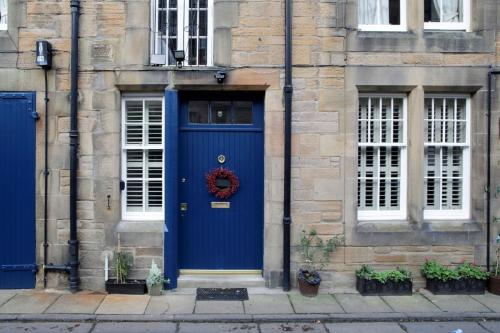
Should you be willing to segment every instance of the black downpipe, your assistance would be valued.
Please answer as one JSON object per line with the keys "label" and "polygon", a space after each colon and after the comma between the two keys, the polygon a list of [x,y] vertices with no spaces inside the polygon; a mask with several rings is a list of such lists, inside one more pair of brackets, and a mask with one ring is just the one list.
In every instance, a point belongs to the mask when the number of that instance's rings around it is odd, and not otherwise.
{"label": "black downpipe", "polygon": [[[49,101],[48,94],[48,69],[46,68],[44,69],[45,87],[45,96],[44,100],[45,104],[45,117],[44,158],[44,239],[43,243],[44,259],[44,267],[48,266],[48,236],[47,232],[48,224],[48,178],[49,174],[48,167],[48,124],[49,120],[48,111],[48,105]],[[45,269],[43,271],[43,280],[44,290],[47,286],[47,273]]]}
{"label": "black downpipe", "polygon": [[79,274],[78,270],[79,262],[79,243],[77,237],[77,173],[78,159],[77,155],[78,143],[78,125],[77,121],[78,101],[78,58],[79,52],[78,48],[79,26],[79,0],[71,0],[70,6],[71,10],[72,29],[71,34],[71,79],[70,110],[70,178],[70,238],[68,242],[69,246],[69,288],[72,293],[79,291]]}
{"label": "black downpipe", "polygon": [[292,76],[292,0],[285,0],[285,75],[284,96],[285,100],[284,147],[284,202],[283,227],[283,291],[290,291],[290,243],[291,223],[292,223],[290,211],[291,199],[291,139],[292,117],[292,97],[293,93]]}
{"label": "black downpipe", "polygon": [[491,196],[491,138],[492,96],[492,81],[493,75],[499,75],[500,71],[496,71],[490,68],[488,75],[487,107],[487,169],[486,202],[487,206],[486,209],[487,227],[486,246],[486,259],[487,271],[490,271],[490,246],[491,240],[491,202],[490,204]]}

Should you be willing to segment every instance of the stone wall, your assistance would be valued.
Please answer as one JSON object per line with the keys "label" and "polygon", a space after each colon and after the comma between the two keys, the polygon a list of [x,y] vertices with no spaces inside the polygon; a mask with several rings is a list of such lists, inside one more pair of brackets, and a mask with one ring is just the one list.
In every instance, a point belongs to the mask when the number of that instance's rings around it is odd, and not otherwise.
{"label": "stone wall", "polygon": [[[344,235],[346,244],[334,255],[325,275],[325,288],[352,288],[355,269],[365,262],[379,268],[407,266],[417,275],[417,287],[423,282],[418,276],[418,265],[426,258],[436,258],[449,265],[468,260],[484,264],[485,87],[487,66],[495,62],[500,65],[500,11],[495,0],[475,1],[473,33],[423,33],[420,14],[408,19],[409,33],[364,33],[356,31],[356,0],[293,1],[293,63],[292,212],[293,270],[301,264],[295,247],[301,231],[315,228],[321,236]],[[104,257],[111,257],[120,233],[121,246],[135,255],[133,277],[144,277],[152,259],[163,266],[163,221],[131,222],[120,219],[120,139],[121,95],[132,92],[161,93],[167,87],[202,87],[206,89],[219,89],[213,78],[213,70],[169,69],[149,66],[149,0],[90,0],[81,2],[79,125],[80,136],[79,163],[78,223],[81,246],[81,269],[82,289],[102,289]],[[402,92],[408,95],[410,113],[421,110],[424,91],[471,93],[474,106],[474,157],[473,220],[466,223],[433,224],[423,220],[417,209],[420,199],[418,190],[409,198],[411,205],[409,220],[398,223],[359,223],[356,219],[356,125],[358,92]],[[54,67],[49,73],[50,108],[49,125],[49,263],[67,262],[67,242],[69,231],[69,106],[70,12],[69,1],[9,0],[16,13],[9,24],[9,36],[0,34],[0,49],[5,51],[0,58],[0,90],[37,91],[37,108],[42,117],[37,124],[37,237],[38,263],[42,263],[43,207],[43,72],[33,65],[35,39],[48,39],[54,46]],[[230,71],[224,87],[229,90],[265,90],[265,228],[264,273],[268,286],[279,286],[282,269],[283,138],[284,22],[284,2],[280,0],[215,0],[214,64]],[[65,287],[66,277],[50,272],[49,287]],[[421,0],[408,0],[409,11],[422,12]],[[496,163],[499,149],[495,148],[494,175],[500,174]],[[418,159],[419,148],[410,148]],[[493,126],[495,141],[498,136],[497,126]],[[43,282],[39,273],[38,286]]]}

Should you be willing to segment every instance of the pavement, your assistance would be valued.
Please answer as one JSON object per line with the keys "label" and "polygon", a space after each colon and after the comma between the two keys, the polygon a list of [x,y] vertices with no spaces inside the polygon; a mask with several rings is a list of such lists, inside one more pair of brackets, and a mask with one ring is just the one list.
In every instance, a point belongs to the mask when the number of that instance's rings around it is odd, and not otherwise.
{"label": "pavement", "polygon": [[0,332],[139,332],[143,333],[154,332],[309,332],[343,333],[356,332],[385,333],[424,332],[449,333],[458,328],[462,329],[464,333],[483,333],[500,332],[500,297],[487,293],[483,295],[435,295],[423,289],[410,296],[362,296],[356,293],[321,294],[313,298],[302,297],[297,291],[286,293],[276,290],[249,290],[249,301],[196,301],[194,290],[181,290],[160,296],[138,295],[110,295],[92,292],[81,292],[74,294],[58,291],[0,291]]}

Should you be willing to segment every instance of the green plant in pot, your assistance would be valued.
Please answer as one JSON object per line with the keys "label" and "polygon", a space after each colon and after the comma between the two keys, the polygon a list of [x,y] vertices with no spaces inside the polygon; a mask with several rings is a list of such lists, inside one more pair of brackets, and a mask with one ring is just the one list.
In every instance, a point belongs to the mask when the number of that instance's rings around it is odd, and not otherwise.
{"label": "green plant in pot", "polygon": [[153,259],[146,282],[148,289],[149,294],[152,296],[159,296],[162,294],[163,286],[164,284],[169,282],[169,281],[165,279],[161,271]]}
{"label": "green plant in pot", "polygon": [[131,253],[122,251],[120,244],[120,238],[118,235],[118,247],[114,254],[114,263],[116,275],[116,279],[111,279],[106,281],[105,284],[106,291],[111,294],[144,294],[146,291],[146,283],[144,280],[128,279],[129,274],[133,264],[133,257]]}
{"label": "green plant in pot", "polygon": [[494,266],[490,273],[490,275],[488,283],[488,290],[492,293],[496,295],[500,295],[500,234],[499,234],[496,239],[496,261]]}
{"label": "green plant in pot", "polygon": [[322,270],[329,261],[331,254],[336,251],[338,245],[342,244],[343,238],[340,236],[335,236],[325,241],[319,237],[315,229],[311,229],[308,234],[306,231],[302,231],[299,246],[299,252],[302,257],[304,265],[299,269],[298,278],[299,290],[303,296],[313,297],[317,295],[321,281],[320,275],[318,271]]}

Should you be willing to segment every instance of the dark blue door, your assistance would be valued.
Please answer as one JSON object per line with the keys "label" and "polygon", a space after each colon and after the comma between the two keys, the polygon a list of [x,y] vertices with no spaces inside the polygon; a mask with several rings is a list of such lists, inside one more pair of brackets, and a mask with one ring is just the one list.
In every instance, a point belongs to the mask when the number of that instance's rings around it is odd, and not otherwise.
{"label": "dark blue door", "polygon": [[[180,204],[179,229],[179,269],[244,270],[262,268],[263,250],[263,146],[263,106],[261,96],[234,95],[229,99],[223,95],[211,94],[205,96],[198,93],[196,97],[184,99],[181,105],[179,144],[179,200]],[[221,167],[229,169],[239,178],[240,186],[237,192],[227,200],[219,199],[208,192],[206,177],[210,171]]]}
{"label": "dark blue door", "polygon": [[0,289],[34,288],[36,268],[35,263],[35,128],[35,93],[0,93],[0,237]]}

